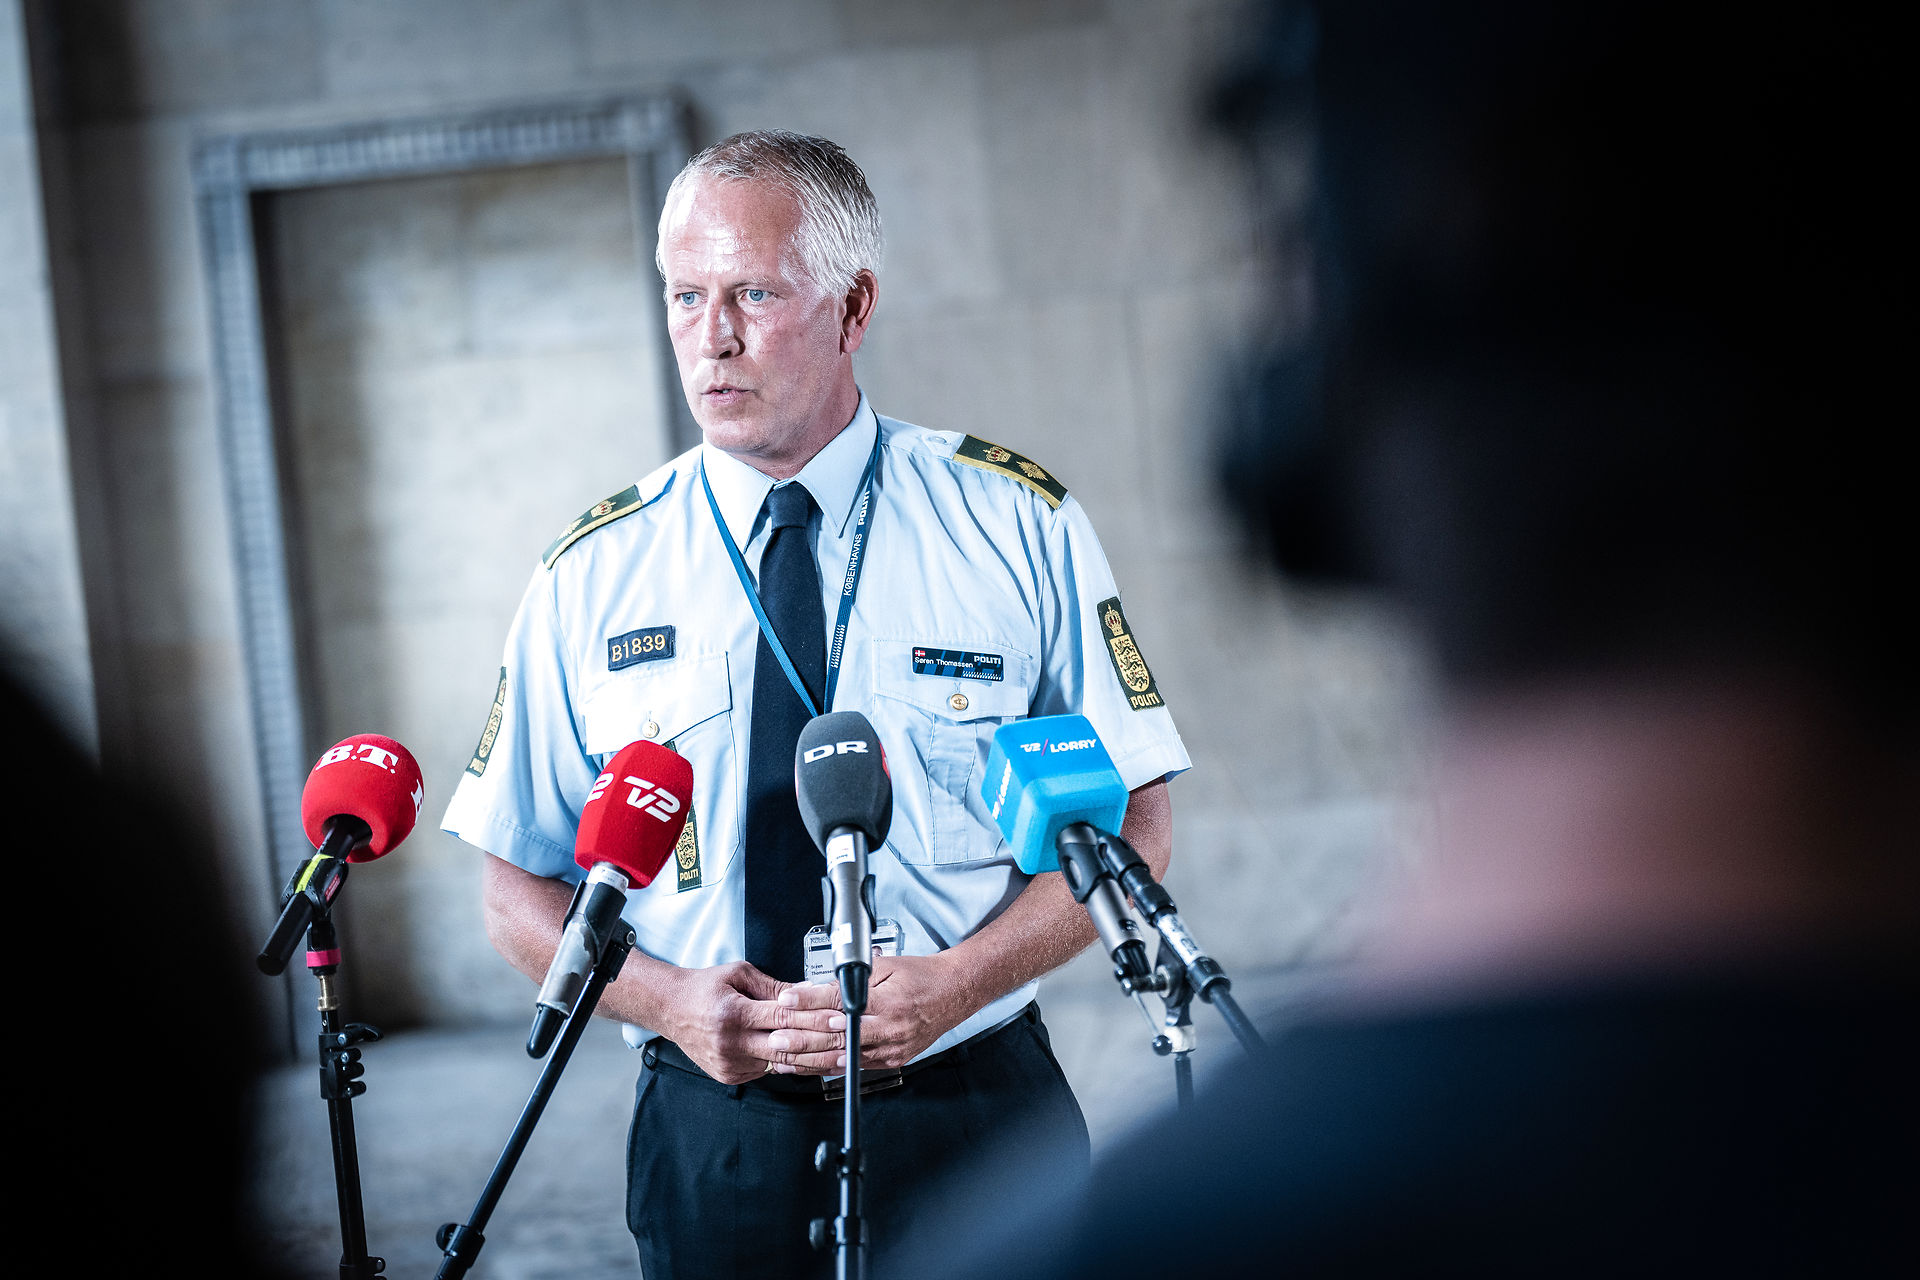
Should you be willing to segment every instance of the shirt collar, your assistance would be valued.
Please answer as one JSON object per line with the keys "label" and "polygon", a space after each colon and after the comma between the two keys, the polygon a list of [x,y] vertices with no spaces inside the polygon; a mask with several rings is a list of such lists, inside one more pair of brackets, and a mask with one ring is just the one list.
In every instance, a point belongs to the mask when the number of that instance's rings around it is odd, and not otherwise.
{"label": "shirt collar", "polygon": [[[826,518],[843,533],[853,509],[878,432],[877,419],[863,391],[856,412],[846,427],[804,466],[794,478],[805,485]],[[735,543],[744,548],[752,535],[754,524],[767,495],[776,483],[772,478],[704,441],[701,446],[702,459],[712,491]]]}

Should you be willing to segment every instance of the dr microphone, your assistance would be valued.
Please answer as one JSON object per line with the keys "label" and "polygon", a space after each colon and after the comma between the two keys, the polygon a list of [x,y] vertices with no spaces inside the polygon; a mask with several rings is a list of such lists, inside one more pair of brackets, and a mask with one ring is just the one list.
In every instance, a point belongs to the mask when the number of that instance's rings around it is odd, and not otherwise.
{"label": "dr microphone", "polygon": [[843,1006],[850,1016],[864,1011],[872,962],[873,907],[867,853],[885,843],[890,827],[893,798],[883,750],[869,721],[858,712],[836,712],[815,718],[802,729],[796,747],[796,793],[803,824],[826,857],[832,897],[830,935],[834,968],[840,980]]}
{"label": "dr microphone", "polygon": [[319,758],[302,792],[302,827],[317,851],[297,869],[284,892],[281,914],[255,961],[262,972],[273,976],[283,971],[299,939],[319,910],[329,907],[344,885],[348,864],[366,862],[384,855],[407,838],[416,821],[424,795],[421,771],[408,749],[389,737],[367,733],[343,739]]}
{"label": "dr microphone", "polygon": [[651,882],[674,850],[687,820],[692,800],[692,767],[684,757],[657,743],[641,740],[621,749],[597,778],[584,803],[576,836],[575,861],[589,872],[572,899],[559,944],[537,998],[526,1052],[533,1058],[544,1056],[567,1017],[571,1015],[621,916],[628,888],[643,888]]}

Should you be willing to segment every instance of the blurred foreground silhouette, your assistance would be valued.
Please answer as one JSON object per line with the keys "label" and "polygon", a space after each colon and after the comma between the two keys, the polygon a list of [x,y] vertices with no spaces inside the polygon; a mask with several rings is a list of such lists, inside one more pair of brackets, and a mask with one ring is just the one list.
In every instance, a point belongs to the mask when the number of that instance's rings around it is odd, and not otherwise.
{"label": "blurred foreground silhouette", "polygon": [[1258,170],[1306,123],[1314,130],[1317,321],[1304,343],[1273,352],[1234,404],[1221,475],[1264,554],[1292,579],[1376,588],[1404,606],[1431,641],[1444,688],[1434,787],[1436,845],[1365,965],[1259,1060],[1224,1071],[1193,1114],[1168,1116],[1102,1160],[1088,1188],[1006,1160],[986,1175],[1008,1190],[1009,1224],[998,1240],[927,1239],[912,1274],[1089,1277],[1177,1266],[1186,1274],[1861,1274],[1912,1261],[1919,1109],[1903,1047],[1916,1005],[1916,642],[1904,603],[1913,570],[1911,473],[1890,433],[1909,230],[1891,187],[1900,153],[1892,41],[1855,7],[1355,2],[1273,7],[1255,56],[1223,85],[1212,110]]}

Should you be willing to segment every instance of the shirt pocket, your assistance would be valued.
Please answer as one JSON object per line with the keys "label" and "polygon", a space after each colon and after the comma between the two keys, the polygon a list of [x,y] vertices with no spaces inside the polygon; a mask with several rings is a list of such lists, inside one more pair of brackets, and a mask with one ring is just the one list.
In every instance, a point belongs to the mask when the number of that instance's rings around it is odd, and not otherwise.
{"label": "shirt pocket", "polygon": [[583,746],[604,765],[613,754],[638,739],[669,745],[692,764],[695,802],[689,820],[694,829],[704,884],[720,879],[738,843],[738,816],[741,804],[733,738],[732,694],[727,654],[689,654],[611,674],[582,699]]}
{"label": "shirt pocket", "polygon": [[876,732],[888,754],[894,788],[894,815],[888,845],[903,862],[924,864],[976,861],[995,858],[1002,841],[979,789],[993,733],[1002,724],[1028,715],[1036,666],[1033,656],[989,639],[941,639],[939,648],[996,654],[1003,658],[1003,679],[990,680],[916,673],[913,650],[928,647],[928,641],[872,641],[873,715]]}

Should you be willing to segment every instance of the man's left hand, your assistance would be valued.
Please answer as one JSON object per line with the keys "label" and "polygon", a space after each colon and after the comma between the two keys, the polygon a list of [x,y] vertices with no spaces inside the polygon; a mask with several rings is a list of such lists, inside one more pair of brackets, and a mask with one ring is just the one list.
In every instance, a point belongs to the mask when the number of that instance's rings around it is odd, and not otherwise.
{"label": "man's left hand", "polygon": [[[949,954],[874,958],[868,1004],[860,1022],[862,1069],[888,1069],[903,1066],[976,1010]],[[791,986],[778,997],[780,1003],[803,1009],[834,1009],[840,1007],[838,982]],[[806,1060],[803,1067],[828,1070],[844,1069],[844,1045],[831,1065]]]}

